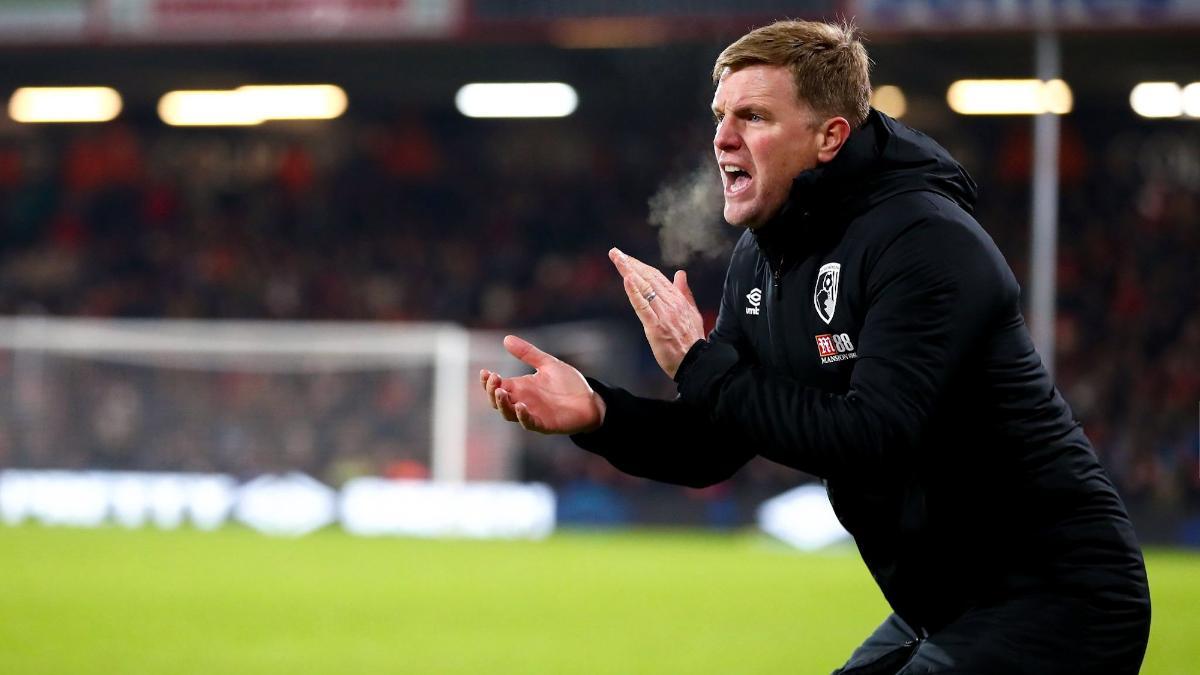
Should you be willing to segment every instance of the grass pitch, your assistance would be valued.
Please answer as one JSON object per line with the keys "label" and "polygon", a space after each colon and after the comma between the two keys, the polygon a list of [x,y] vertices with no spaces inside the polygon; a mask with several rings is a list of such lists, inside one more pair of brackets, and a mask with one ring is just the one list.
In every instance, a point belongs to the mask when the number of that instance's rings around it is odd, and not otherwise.
{"label": "grass pitch", "polygon": [[[887,609],[853,550],[805,555],[791,552],[757,536],[651,532],[560,534],[544,542],[480,542],[353,538],[333,529],[299,539],[274,539],[234,527],[214,532],[0,528],[0,674],[110,674],[487,673],[828,673],[886,615]],[[1200,553],[1154,551],[1148,556],[1155,603],[1154,628],[1144,674],[1193,675],[1200,666]]]}

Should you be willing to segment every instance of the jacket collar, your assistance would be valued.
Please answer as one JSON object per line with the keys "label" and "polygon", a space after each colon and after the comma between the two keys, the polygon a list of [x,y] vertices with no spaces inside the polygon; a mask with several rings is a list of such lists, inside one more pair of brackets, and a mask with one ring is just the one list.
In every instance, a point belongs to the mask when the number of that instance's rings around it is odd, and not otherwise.
{"label": "jacket collar", "polygon": [[884,201],[899,194],[915,191],[936,193],[956,203],[968,213],[973,211],[977,190],[974,180],[947,151],[926,135],[872,109],[863,125],[852,133],[833,160],[798,175],[793,182],[787,203],[771,221],[753,232],[761,249],[774,260],[781,259],[784,251],[793,256],[840,236],[852,220]]}

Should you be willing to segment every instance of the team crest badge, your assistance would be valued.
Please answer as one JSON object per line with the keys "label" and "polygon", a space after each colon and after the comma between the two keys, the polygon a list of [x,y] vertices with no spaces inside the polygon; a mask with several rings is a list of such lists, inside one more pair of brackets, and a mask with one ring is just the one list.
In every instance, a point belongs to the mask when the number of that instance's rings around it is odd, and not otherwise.
{"label": "team crest badge", "polygon": [[831,322],[835,312],[840,273],[840,263],[827,263],[820,268],[815,286],[813,302],[817,313],[822,320],[827,324]]}

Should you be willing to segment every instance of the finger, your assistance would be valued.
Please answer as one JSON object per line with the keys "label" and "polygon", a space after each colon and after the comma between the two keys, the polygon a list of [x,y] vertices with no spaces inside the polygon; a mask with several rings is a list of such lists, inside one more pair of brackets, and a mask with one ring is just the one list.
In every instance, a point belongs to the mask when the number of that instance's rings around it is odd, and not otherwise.
{"label": "finger", "polygon": [[629,274],[632,270],[627,256],[619,249],[613,246],[608,253],[609,257],[618,271],[623,277]]}
{"label": "finger", "polygon": [[540,368],[555,362],[556,358],[544,352],[529,342],[514,335],[507,335],[503,341],[504,347],[513,356],[535,369]]}
{"label": "finger", "polygon": [[487,395],[490,403],[492,398],[492,394],[488,387],[488,381],[490,378],[491,373],[485,369],[480,371],[480,378],[481,386]]}
{"label": "finger", "polygon": [[624,277],[624,287],[629,301],[639,319],[645,328],[656,325],[658,318],[643,290],[648,285],[637,274]]}
{"label": "finger", "polygon": [[622,252],[614,247],[609,253],[611,259],[623,277],[633,274],[638,274],[651,283],[651,288],[660,294],[670,295],[667,291],[672,290],[670,282],[658,269]]}
{"label": "finger", "polygon": [[517,403],[514,407],[518,422],[524,429],[532,431],[541,431],[542,427],[540,423],[532,414],[529,410],[527,404],[523,403]]}
{"label": "finger", "polygon": [[501,414],[507,421],[514,422],[518,421],[516,415],[510,395],[505,389],[498,389],[496,397],[498,408]]}
{"label": "finger", "polygon": [[636,258],[625,253],[614,247],[609,252],[610,258],[623,277],[631,273],[636,273],[641,275],[656,286],[661,285],[669,286],[669,280],[656,268],[643,262]]}
{"label": "finger", "polygon": [[673,285],[679,292],[687,303],[693,307],[698,307],[691,290],[688,285],[686,272],[682,270],[677,270],[674,276]]}
{"label": "finger", "polygon": [[494,409],[498,409],[498,405],[496,401],[496,392],[502,383],[502,378],[498,375],[494,373],[490,373],[487,381],[485,384],[485,390],[487,393],[491,404]]}

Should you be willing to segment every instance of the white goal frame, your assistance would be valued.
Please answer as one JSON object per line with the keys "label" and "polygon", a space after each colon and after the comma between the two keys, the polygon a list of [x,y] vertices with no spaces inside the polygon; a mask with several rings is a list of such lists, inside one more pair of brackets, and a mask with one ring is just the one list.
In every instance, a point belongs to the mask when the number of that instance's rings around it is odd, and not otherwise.
{"label": "white goal frame", "polygon": [[188,367],[188,356],[195,356],[195,367],[207,369],[228,366],[244,370],[297,372],[295,358],[307,355],[320,357],[323,363],[378,367],[429,364],[433,368],[431,474],[435,481],[458,483],[465,482],[469,387],[472,381],[470,370],[470,332],[456,324],[442,323],[313,322],[219,320],[145,320],[21,317],[0,319],[0,350],[13,351],[15,377],[36,376],[41,354],[93,356],[112,362],[152,364],[159,358],[175,367]]}

